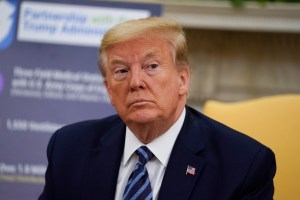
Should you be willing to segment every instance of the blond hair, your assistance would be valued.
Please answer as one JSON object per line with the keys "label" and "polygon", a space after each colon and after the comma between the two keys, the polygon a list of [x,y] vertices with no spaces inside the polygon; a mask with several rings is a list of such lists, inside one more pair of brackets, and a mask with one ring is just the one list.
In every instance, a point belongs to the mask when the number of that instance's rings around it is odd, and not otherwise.
{"label": "blond hair", "polygon": [[107,63],[106,52],[107,48],[114,44],[127,41],[127,40],[139,37],[146,34],[158,34],[168,41],[173,45],[175,52],[175,59],[176,65],[178,69],[183,66],[188,66],[189,63],[188,58],[188,52],[185,35],[182,28],[179,24],[172,20],[164,17],[148,17],[148,18],[132,20],[124,22],[113,27],[104,34],[99,50],[98,61],[99,68],[103,77],[107,76],[106,75],[106,71]]}

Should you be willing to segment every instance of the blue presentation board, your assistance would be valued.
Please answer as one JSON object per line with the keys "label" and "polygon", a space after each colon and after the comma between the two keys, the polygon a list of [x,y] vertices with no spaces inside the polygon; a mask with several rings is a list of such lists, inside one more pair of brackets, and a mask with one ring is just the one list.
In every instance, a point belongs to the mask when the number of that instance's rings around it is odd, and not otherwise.
{"label": "blue presentation board", "polygon": [[84,120],[104,117],[116,113],[110,103],[97,66],[98,49],[102,36],[108,28],[125,20],[146,17],[154,15],[159,16],[162,11],[161,5],[153,4],[121,3],[94,1],[70,1],[66,0],[54,1],[29,1],[1,0],[0,5],[0,200],[30,200],[37,199],[44,185],[44,174],[47,166],[46,149],[49,139],[55,130],[66,124]]}

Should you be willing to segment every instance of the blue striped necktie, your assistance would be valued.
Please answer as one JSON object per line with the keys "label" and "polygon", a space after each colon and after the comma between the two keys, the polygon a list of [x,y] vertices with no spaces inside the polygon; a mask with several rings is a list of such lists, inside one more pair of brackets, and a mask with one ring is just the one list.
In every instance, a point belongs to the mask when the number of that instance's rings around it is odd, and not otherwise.
{"label": "blue striped necktie", "polygon": [[137,149],[135,153],[139,156],[139,159],[137,164],[136,164],[134,169],[129,178],[123,194],[122,200],[152,200],[152,190],[150,181],[149,176],[147,170],[145,166],[148,161],[153,157],[153,153],[145,146],[141,146],[141,147]]}

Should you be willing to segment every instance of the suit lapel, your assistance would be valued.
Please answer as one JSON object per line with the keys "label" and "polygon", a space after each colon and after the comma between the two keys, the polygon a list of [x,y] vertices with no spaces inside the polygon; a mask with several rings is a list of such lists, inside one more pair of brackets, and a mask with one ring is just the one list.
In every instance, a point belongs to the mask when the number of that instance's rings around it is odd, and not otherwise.
{"label": "suit lapel", "polygon": [[125,136],[125,124],[121,123],[105,134],[105,136],[100,139],[98,144],[95,145],[90,151],[87,159],[86,164],[85,170],[87,175],[84,179],[84,186],[83,184],[84,191],[81,199],[98,200],[109,200],[114,199],[120,163],[123,152]]}
{"label": "suit lapel", "polygon": [[[205,164],[205,159],[198,155],[204,148],[203,142],[199,133],[199,128],[197,124],[189,110],[187,108],[187,113],[185,121],[183,126],[173,148],[171,155],[163,180],[159,194],[158,200],[170,199],[175,200],[189,199],[190,194],[196,184],[197,181],[201,175],[201,173]],[[195,169],[195,174],[186,173],[188,165]]]}

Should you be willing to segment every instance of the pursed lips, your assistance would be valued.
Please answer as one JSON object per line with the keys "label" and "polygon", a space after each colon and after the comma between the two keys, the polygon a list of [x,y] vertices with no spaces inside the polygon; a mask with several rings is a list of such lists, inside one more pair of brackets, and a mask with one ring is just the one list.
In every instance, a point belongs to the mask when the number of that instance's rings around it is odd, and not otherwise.
{"label": "pursed lips", "polygon": [[152,101],[145,99],[136,99],[134,100],[129,103],[129,107],[132,106],[142,106],[146,104],[153,102]]}

